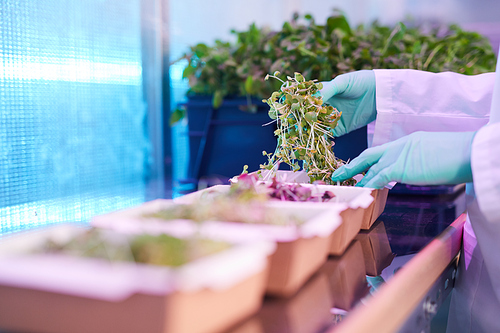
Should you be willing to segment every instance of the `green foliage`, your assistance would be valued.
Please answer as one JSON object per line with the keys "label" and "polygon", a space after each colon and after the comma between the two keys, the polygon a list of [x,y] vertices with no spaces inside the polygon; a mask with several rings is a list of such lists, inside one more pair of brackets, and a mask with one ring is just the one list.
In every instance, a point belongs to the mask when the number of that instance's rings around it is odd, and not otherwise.
{"label": "green foliage", "polygon": [[181,120],[185,118],[186,114],[186,109],[182,107],[181,107],[173,110],[170,116],[169,123],[171,127]]}
{"label": "green foliage", "polygon": [[166,234],[154,235],[142,234],[134,238],[131,242],[130,249],[134,257],[134,262],[163,266],[178,267],[200,258],[214,254],[227,249],[231,246],[227,243],[203,238],[195,238],[181,239]]}
{"label": "green foliage", "polygon": [[[276,170],[279,163],[287,163],[294,172],[300,169],[299,161],[301,161],[303,169],[307,172],[311,182],[320,181],[331,184],[331,175],[337,168],[344,164],[342,160],[336,158],[332,150],[334,144],[331,129],[335,128],[341,113],[334,107],[323,103],[322,97],[318,92],[323,86],[315,80],[306,80],[302,74],[296,72],[293,78],[288,76],[285,82],[275,75],[266,75],[266,82],[270,77],[281,83],[279,90],[272,93],[271,97],[264,101],[270,106],[270,118],[276,119],[278,125],[274,135],[278,137],[278,144],[274,153],[263,152],[263,155],[268,157],[268,164],[261,165],[261,169]],[[351,179],[341,185],[354,185],[355,181]],[[274,73],[279,75],[279,71]]]}
{"label": "green foliage", "polygon": [[308,14],[301,18],[296,14],[290,21],[284,23],[280,31],[271,31],[252,24],[247,31],[231,31],[236,37],[236,42],[232,43],[217,40],[213,45],[197,44],[181,58],[189,60],[182,76],[189,79],[190,93],[197,94],[213,95],[213,105],[218,108],[226,96],[233,95],[237,96],[252,95],[262,98],[269,96],[280,87],[279,81],[265,81],[261,78],[267,73],[276,71],[292,73],[300,72],[306,77],[313,77],[321,81],[327,81],[339,74],[363,69],[398,68],[416,69],[434,72],[451,71],[466,74],[477,74],[494,70],[496,61],[495,56],[487,39],[475,32],[467,32],[455,25],[440,27],[424,32],[418,27],[409,27],[401,23],[391,26],[383,26],[376,22],[366,27],[361,25],[354,28],[350,26],[345,16],[335,12],[323,25],[317,24],[312,16]]}
{"label": "green foliage", "polygon": [[[49,240],[36,252],[63,253],[70,255],[104,259],[111,261],[124,261],[174,267],[180,266],[196,259],[222,251],[230,247],[228,243],[216,241],[204,238],[195,237],[182,239],[164,234],[156,235],[140,234],[132,237],[128,237],[123,234],[117,234],[104,231],[97,228],[92,228],[87,231],[74,237],[66,242],[60,242],[56,240]],[[159,211],[158,216],[153,215],[151,217],[164,218]]]}

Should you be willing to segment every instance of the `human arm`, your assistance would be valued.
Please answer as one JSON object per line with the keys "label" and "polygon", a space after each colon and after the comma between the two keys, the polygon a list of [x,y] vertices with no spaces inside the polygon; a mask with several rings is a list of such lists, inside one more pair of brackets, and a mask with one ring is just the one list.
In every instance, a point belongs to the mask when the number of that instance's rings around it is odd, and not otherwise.
{"label": "human arm", "polygon": [[[499,204],[494,204],[490,201],[500,201],[500,180],[494,175],[500,175],[500,141],[498,123],[500,123],[500,74],[491,73],[469,76],[449,72],[439,73],[433,73],[411,70],[374,70],[376,79],[377,120],[373,142],[375,146],[392,141],[414,132],[423,130],[433,132],[447,131],[451,132],[466,131],[478,131],[471,149],[473,177],[480,208],[488,214],[493,214],[500,217],[500,213],[489,213],[488,210],[500,208]],[[456,145],[451,145],[449,151],[454,150]],[[490,121],[488,127],[484,125]]]}
{"label": "human arm", "polygon": [[435,73],[413,70],[374,70],[376,81],[376,95],[377,113],[373,144],[375,146],[395,140],[416,131],[424,131],[437,132],[476,131],[488,122],[495,76],[495,72],[471,76],[449,72]]}
{"label": "human arm", "polygon": [[[373,166],[359,186],[381,187],[391,181],[397,181],[415,185],[450,184],[471,181],[472,177],[457,177],[450,172],[456,165],[466,165],[470,175],[470,150],[473,133],[488,121],[495,74],[491,73],[473,76],[467,76],[449,72],[437,74],[412,70],[375,70],[376,86],[377,122],[374,140],[374,146],[386,143],[383,147],[370,149],[364,152],[356,159],[333,174],[334,181],[350,177]],[[427,132],[406,137],[406,135],[422,130]],[[454,137],[453,132],[470,132],[468,134],[458,134]],[[446,134],[436,133],[444,131],[453,133]],[[456,154],[457,146],[461,152]],[[454,163],[445,164],[450,161]]]}
{"label": "human arm", "polygon": [[337,127],[332,131],[335,136],[343,135],[366,125],[376,119],[376,123],[373,146],[391,141],[416,131],[476,131],[488,121],[493,85],[495,77],[495,73],[488,73],[472,76],[449,72],[433,73],[415,70],[395,69],[389,70],[363,70],[340,75],[327,82],[322,82],[323,88],[320,92],[325,102],[335,107],[342,112],[342,116]]}

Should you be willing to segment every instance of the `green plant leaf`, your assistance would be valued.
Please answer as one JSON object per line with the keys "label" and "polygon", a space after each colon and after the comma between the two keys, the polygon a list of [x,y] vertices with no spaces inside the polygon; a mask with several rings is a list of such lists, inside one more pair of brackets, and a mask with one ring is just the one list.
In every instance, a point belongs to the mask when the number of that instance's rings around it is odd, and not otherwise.
{"label": "green plant leaf", "polygon": [[209,50],[209,48],[206,44],[200,43],[194,47],[194,51],[195,55],[199,58],[203,58],[204,57],[208,54]]}
{"label": "green plant leaf", "polygon": [[398,22],[396,25],[395,30],[398,31],[394,34],[393,41],[397,41],[401,40],[404,36],[406,32],[406,27],[402,22]]}
{"label": "green plant leaf", "polygon": [[221,90],[216,90],[214,94],[212,100],[212,105],[214,109],[218,109],[222,104],[223,100],[223,94]]}
{"label": "green plant leaf", "polygon": [[306,114],[304,115],[305,119],[309,122],[316,122],[317,120],[317,115],[316,113],[311,111],[311,112],[304,113]]}
{"label": "green plant leaf", "polygon": [[413,45],[412,50],[412,54],[416,54],[420,53],[422,49],[422,45],[420,41],[416,41]]}
{"label": "green plant leaf", "polygon": [[178,122],[185,118],[186,112],[185,108],[175,108],[172,113],[171,111],[169,122],[170,126],[172,126],[176,124]]}
{"label": "green plant leaf", "polygon": [[297,72],[295,72],[294,75],[295,80],[298,82],[304,82],[305,80],[302,74],[301,74]]}
{"label": "green plant leaf", "polygon": [[338,29],[349,35],[351,34],[351,29],[347,20],[343,15],[339,16],[332,16],[328,18],[326,23],[327,29],[327,33],[330,34],[336,29]]}
{"label": "green plant leaf", "polygon": [[196,68],[189,64],[184,68],[182,77],[184,78],[188,78],[196,73]]}
{"label": "green plant leaf", "polygon": [[253,93],[253,83],[254,81],[252,76],[248,76],[245,82],[245,90],[247,94],[252,95]]}
{"label": "green plant leaf", "polygon": [[304,47],[305,46],[299,46],[298,49],[302,56],[309,56],[314,58],[318,56],[313,52],[312,52]]}
{"label": "green plant leaf", "polygon": [[299,149],[301,150],[296,150],[294,153],[296,159],[303,160],[305,156],[305,151],[306,153],[305,149]]}
{"label": "green plant leaf", "polygon": [[331,122],[328,124],[330,128],[334,129],[337,125],[339,118],[336,119],[332,122]]}
{"label": "green plant leaf", "polygon": [[286,32],[293,32],[294,30],[292,26],[289,22],[285,22],[283,25],[283,30]]}

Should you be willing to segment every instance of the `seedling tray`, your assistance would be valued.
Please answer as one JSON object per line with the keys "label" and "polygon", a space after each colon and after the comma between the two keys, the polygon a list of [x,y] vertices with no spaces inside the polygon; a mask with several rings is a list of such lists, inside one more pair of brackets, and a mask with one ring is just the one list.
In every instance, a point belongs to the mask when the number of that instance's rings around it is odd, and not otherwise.
{"label": "seedling tray", "polygon": [[332,233],[341,226],[340,208],[329,205],[317,205],[313,203],[305,203],[298,205],[293,202],[282,202],[278,201],[266,203],[266,208],[271,212],[279,212],[291,217],[300,218],[304,223],[299,226],[295,225],[274,225],[211,221],[198,223],[188,220],[162,220],[158,218],[145,217],[145,215],[180,204],[171,200],[158,199],[130,209],[95,217],[91,223],[97,226],[135,232],[137,228],[148,233],[155,232],[167,232],[175,235],[195,231],[213,238],[238,242],[245,242],[263,240],[272,241],[277,244],[276,252],[269,257],[270,262],[269,275],[266,287],[266,294],[281,296],[289,296],[295,293],[324,262],[328,257]]}
{"label": "seedling tray", "polygon": [[[393,187],[395,183],[391,183],[386,187],[382,189],[371,189],[371,194],[374,199],[371,205],[364,210],[361,227],[362,230],[369,230],[384,210],[389,190]],[[278,180],[285,182],[304,184],[309,182],[310,180],[306,172],[302,171],[292,172],[294,171],[279,170],[274,173],[264,170],[259,174],[256,172],[262,180],[269,180],[274,174]],[[358,180],[362,178],[362,174],[355,177]]]}
{"label": "seedling tray", "polygon": [[[329,255],[341,255],[358,233],[363,225],[370,225],[372,222],[372,217],[374,208],[373,201],[373,191],[370,189],[354,187],[325,185],[301,184],[299,185],[310,188],[312,196],[321,195],[327,191],[331,192],[336,196],[328,202],[293,202],[294,205],[312,204],[321,206],[325,205],[330,206],[335,206],[340,212],[342,223],[331,235]],[[177,199],[176,202],[183,203],[190,203],[204,198],[208,200],[210,196],[229,192],[230,185],[217,185],[212,187],[186,195]],[[268,186],[272,183],[265,181],[261,181],[257,188],[261,186]]]}
{"label": "seedling tray", "polygon": [[44,254],[30,254],[31,249],[50,238],[65,239],[84,231],[70,226],[59,226],[39,232],[11,238],[0,245],[0,309],[0,328],[9,331],[19,331],[60,333],[113,332],[210,333],[220,332],[256,312],[261,306],[267,274],[267,258],[270,249],[264,243],[237,245],[214,255],[208,256],[174,269],[167,267],[121,262],[116,262],[66,255]]}

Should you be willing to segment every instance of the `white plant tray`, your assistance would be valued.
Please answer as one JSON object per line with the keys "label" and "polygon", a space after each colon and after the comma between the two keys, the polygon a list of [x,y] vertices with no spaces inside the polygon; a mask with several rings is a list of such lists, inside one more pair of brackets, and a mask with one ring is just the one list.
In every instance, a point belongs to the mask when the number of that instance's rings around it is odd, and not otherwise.
{"label": "white plant tray", "polygon": [[65,240],[85,231],[85,229],[68,225],[62,225],[20,237],[13,237],[0,243],[0,285],[22,288],[27,288],[102,300],[115,301],[123,300],[136,293],[155,295],[165,295],[174,291],[189,292],[196,291],[206,288],[217,290],[227,289],[246,278],[267,268],[267,257],[275,251],[275,243],[265,241],[241,244],[237,244],[222,252],[195,260],[178,268],[173,268],[127,262],[109,262],[105,260],[72,256],[59,254],[30,254],[44,242],[49,239]]}
{"label": "white plant tray", "polygon": [[[347,208],[355,209],[360,208],[366,209],[373,202],[372,189],[359,187],[326,185],[304,184],[301,183],[300,185],[311,189],[311,195],[321,195],[328,190],[336,196],[327,202],[316,202],[312,201],[302,202],[290,202],[294,205],[300,204],[302,206],[303,204],[312,205],[316,204],[329,205],[337,205],[341,211]],[[215,186],[179,197],[174,200],[175,202],[188,204],[203,198],[209,199],[211,194],[226,193],[230,190],[230,185],[215,185]],[[268,186],[272,183],[269,181],[258,181],[257,184],[261,184],[263,186]],[[281,202],[278,200],[270,200],[271,203]],[[262,188],[263,192],[266,189]]]}
{"label": "white plant tray", "polygon": [[[158,233],[165,232],[180,237],[187,233],[198,232],[209,237],[228,241],[243,242],[262,240],[273,241],[292,241],[299,238],[326,237],[341,225],[340,212],[346,208],[345,203],[337,206],[327,205],[318,205],[314,203],[305,203],[298,205],[293,202],[269,201],[266,205],[266,210],[275,214],[279,213],[287,216],[301,219],[304,223],[300,225],[275,225],[212,221],[206,221],[200,224],[189,220],[171,220],[167,221],[159,218],[144,217],[145,214],[153,213],[183,203],[179,201],[164,199],[157,199],[132,208],[94,217],[90,223],[95,226],[119,230],[123,232],[139,232]],[[219,184],[217,188],[224,189]]]}

